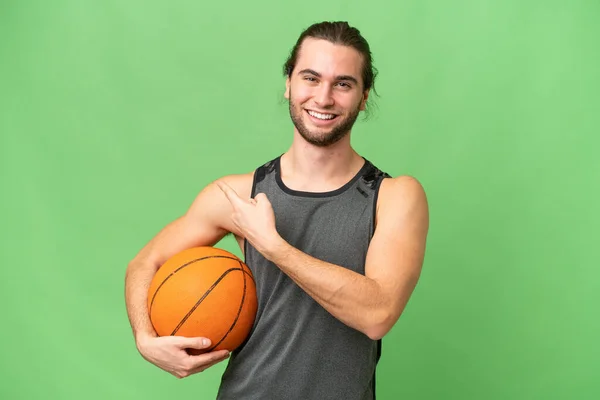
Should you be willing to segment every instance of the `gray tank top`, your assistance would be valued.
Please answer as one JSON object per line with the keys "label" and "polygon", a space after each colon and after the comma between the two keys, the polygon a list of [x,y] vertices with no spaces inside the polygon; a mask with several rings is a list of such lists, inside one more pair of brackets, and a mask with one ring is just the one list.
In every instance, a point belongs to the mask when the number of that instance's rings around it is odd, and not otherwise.
{"label": "gray tank top", "polygon": [[[275,265],[266,259],[246,241],[245,246],[245,262],[252,271],[256,284],[258,303],[257,315],[249,336],[243,344],[232,353],[222,379],[217,399],[222,400],[375,400],[375,369],[381,353],[381,341],[374,341],[364,334],[344,324],[330,314]],[[314,257],[364,274],[367,250],[374,231],[375,208],[381,180],[389,175],[381,171],[366,159],[362,168],[353,178],[339,189],[325,193],[316,193],[296,191],[286,187],[280,177],[280,156],[256,169],[252,189],[252,197],[261,192],[265,193],[273,206],[278,233],[291,245]]]}

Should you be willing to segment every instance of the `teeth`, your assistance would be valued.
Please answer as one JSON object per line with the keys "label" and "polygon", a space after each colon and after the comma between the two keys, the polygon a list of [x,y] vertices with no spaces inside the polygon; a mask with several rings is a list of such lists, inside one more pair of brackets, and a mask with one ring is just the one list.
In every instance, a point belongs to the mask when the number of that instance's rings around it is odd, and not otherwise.
{"label": "teeth", "polygon": [[329,120],[334,118],[336,116],[332,114],[323,114],[312,111],[308,111],[309,114],[314,117],[324,120]]}

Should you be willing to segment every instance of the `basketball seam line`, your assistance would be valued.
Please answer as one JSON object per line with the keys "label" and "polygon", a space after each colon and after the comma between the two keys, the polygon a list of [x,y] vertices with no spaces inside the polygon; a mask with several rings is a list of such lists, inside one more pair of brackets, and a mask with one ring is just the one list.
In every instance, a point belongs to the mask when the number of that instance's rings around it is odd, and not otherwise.
{"label": "basketball seam line", "polygon": [[225,258],[240,262],[239,259],[226,256],[212,255],[214,256],[208,256],[189,261],[170,273],[160,284],[156,289],[152,297],[149,309],[149,314],[151,314],[154,301],[160,289],[165,283],[168,280],[176,273],[182,269],[192,264],[206,259],[213,258]]}
{"label": "basketball seam line", "polygon": [[233,329],[237,323],[238,320],[245,302],[246,292],[246,287],[247,285],[246,280],[246,276],[248,273],[243,269],[243,265],[240,261],[240,266],[243,273],[242,276],[243,276],[244,288],[242,297],[239,309],[237,314],[232,324],[227,332],[219,342],[215,345],[211,347],[208,351],[212,351],[213,350],[226,339],[229,334]]}
{"label": "basketball seam line", "polygon": [[232,268],[225,271],[212,285],[202,296],[196,303],[187,313],[181,320],[177,326],[174,329],[171,335],[175,335],[180,328],[202,302],[214,289],[224,278],[228,274],[233,271],[242,270],[239,268]]}

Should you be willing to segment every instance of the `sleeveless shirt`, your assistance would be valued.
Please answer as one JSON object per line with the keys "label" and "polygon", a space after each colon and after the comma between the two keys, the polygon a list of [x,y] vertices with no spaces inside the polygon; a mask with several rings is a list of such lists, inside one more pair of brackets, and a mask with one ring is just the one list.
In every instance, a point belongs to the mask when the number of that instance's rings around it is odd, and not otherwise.
{"label": "sleeveless shirt", "polygon": [[[381,340],[376,341],[339,321],[305,292],[274,264],[266,259],[245,240],[245,262],[254,275],[258,305],[255,321],[248,337],[242,345],[232,352],[222,377],[217,400],[375,400],[375,371],[381,352]],[[379,188],[382,180],[389,176],[363,157],[364,163],[359,172],[343,186],[333,191],[321,193],[296,191],[287,187],[281,179],[280,156],[255,169],[251,197],[263,192],[272,204],[278,233],[291,245],[311,256],[364,275],[367,250],[374,231],[375,213]]]}

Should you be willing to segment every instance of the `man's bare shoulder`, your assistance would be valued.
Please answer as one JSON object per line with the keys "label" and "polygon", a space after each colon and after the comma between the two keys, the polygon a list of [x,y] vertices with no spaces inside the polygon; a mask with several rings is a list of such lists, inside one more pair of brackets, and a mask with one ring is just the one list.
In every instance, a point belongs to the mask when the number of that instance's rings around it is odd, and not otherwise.
{"label": "man's bare shoulder", "polygon": [[208,198],[211,203],[223,205],[228,209],[229,202],[217,185],[218,180],[226,183],[235,190],[238,195],[243,198],[248,198],[250,197],[254,176],[254,171],[244,173],[224,175],[210,182],[207,186],[203,188],[199,196],[200,197]]}
{"label": "man's bare shoulder", "polygon": [[226,175],[219,179],[230,185],[237,193],[240,197],[245,198],[249,198],[251,194],[252,187],[255,171],[245,173]]}
{"label": "man's bare shoulder", "polygon": [[384,196],[391,196],[395,197],[398,195],[404,195],[408,196],[415,195],[425,195],[424,187],[418,179],[409,175],[397,175],[399,176],[385,178],[382,182],[380,192]]}
{"label": "man's bare shoulder", "polygon": [[423,218],[428,216],[428,202],[424,187],[418,179],[412,176],[406,175],[400,175],[383,179],[379,191],[377,209],[377,215],[378,219],[385,215],[396,215],[409,213],[413,213],[421,214]]}

